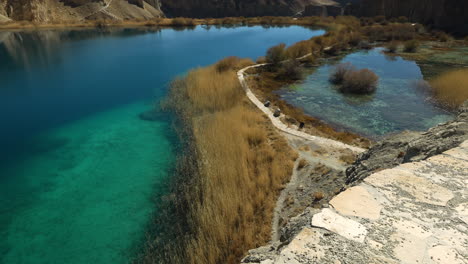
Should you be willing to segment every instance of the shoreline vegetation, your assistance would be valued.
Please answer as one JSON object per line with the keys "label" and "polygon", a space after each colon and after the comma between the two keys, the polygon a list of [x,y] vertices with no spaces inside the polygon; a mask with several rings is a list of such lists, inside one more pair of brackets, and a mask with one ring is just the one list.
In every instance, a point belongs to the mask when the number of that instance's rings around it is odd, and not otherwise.
{"label": "shoreline vegetation", "polygon": [[[290,178],[298,155],[264,115],[247,99],[236,75],[236,71],[255,63],[248,59],[228,57],[211,66],[192,70],[186,76],[177,78],[170,84],[170,91],[167,100],[161,104],[162,108],[175,114],[176,129],[180,139],[182,150],[175,167],[171,193],[164,198],[159,211],[149,229],[144,249],[134,263],[239,263],[248,250],[266,244],[271,238],[273,212],[278,196]],[[272,105],[280,108],[285,115],[283,122],[297,125],[299,121],[307,124],[304,132],[337,140],[361,147],[369,147],[371,143],[367,138],[351,133],[338,131],[331,126],[315,118],[305,115],[301,110],[286,103],[273,93],[276,89],[299,80],[302,67],[314,67],[319,59],[337,55],[346,50],[371,48],[371,44],[376,42],[380,45],[394,41],[437,39],[418,24],[373,22],[352,17],[296,18],[268,18],[268,22],[258,18],[248,18],[245,24],[243,18],[232,18],[211,20],[210,25],[264,24],[268,25],[283,24],[316,26],[326,28],[329,32],[322,36],[299,42],[289,47],[282,45],[272,47],[264,57],[258,59],[257,63],[271,63],[266,66],[252,69],[246,76],[251,88],[261,100],[270,100]],[[193,20],[181,23],[176,24],[195,25],[207,20]]]}
{"label": "shoreline vegetation", "polygon": [[319,17],[303,17],[299,18],[285,17],[273,17],[268,16],[264,17],[237,17],[215,18],[203,18],[205,19],[180,17],[172,18],[157,18],[145,20],[97,20],[75,21],[57,21],[46,23],[37,23],[29,21],[11,21],[0,23],[0,30],[12,30],[27,29],[31,30],[48,29],[79,28],[101,28],[124,27],[173,27],[171,28],[183,27],[188,28],[200,25],[213,26],[234,26],[241,25],[245,26],[252,25],[278,25],[276,26],[284,25],[325,26],[320,23],[323,19]]}
{"label": "shoreline vegetation", "polygon": [[268,242],[271,236],[271,221],[277,197],[291,175],[297,155],[288,145],[287,141],[271,126],[267,117],[248,101],[238,81],[236,71],[254,63],[249,60],[229,57],[214,65],[193,70],[184,77],[176,79],[171,83],[169,99],[162,105],[176,113],[178,122],[177,130],[184,146],[184,154],[179,159],[175,172],[175,193],[171,197],[168,208],[178,208],[164,215],[159,215],[157,223],[171,222],[172,230],[162,230],[170,240],[163,239],[157,234],[151,234],[144,254],[137,262],[148,263],[238,263],[248,249],[260,246]]}

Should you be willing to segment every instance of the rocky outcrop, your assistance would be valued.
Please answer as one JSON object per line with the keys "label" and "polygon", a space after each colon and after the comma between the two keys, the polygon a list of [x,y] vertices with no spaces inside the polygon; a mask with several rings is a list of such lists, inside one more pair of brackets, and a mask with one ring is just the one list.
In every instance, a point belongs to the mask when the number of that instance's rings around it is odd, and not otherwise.
{"label": "rocky outcrop", "polygon": [[307,7],[306,5],[304,12],[304,16],[337,16],[342,15],[344,14],[344,10],[341,6],[329,5],[308,5]]}
{"label": "rocky outcrop", "polygon": [[389,18],[403,16],[407,17],[412,21],[434,26],[438,28],[460,34],[468,34],[468,1],[464,0],[361,0],[354,12],[355,15],[364,16],[377,16],[382,15]]}
{"label": "rocky outcrop", "polygon": [[140,0],[0,0],[0,20],[2,16],[18,21],[25,20],[43,23],[48,22],[77,21],[89,20],[102,18],[119,20],[124,19],[147,19],[164,16],[160,9],[160,4],[159,0],[150,0],[146,1]]}
{"label": "rocky outcrop", "polygon": [[242,263],[280,264],[327,263],[466,263],[468,256],[464,249],[468,237],[465,231],[468,227],[468,204],[466,186],[468,174],[468,100],[460,109],[458,115],[454,120],[437,126],[425,132],[406,132],[391,136],[378,143],[366,152],[360,155],[355,163],[347,169],[347,180],[349,184],[342,188],[340,193],[329,200],[319,209],[310,205],[300,215],[285,220],[287,224],[279,228],[280,238],[263,247],[251,250]]}
{"label": "rocky outcrop", "polygon": [[304,7],[319,0],[258,0],[254,1],[248,0],[227,0],[211,1],[189,0],[180,0],[176,1],[172,0],[162,0],[162,8],[166,15],[174,17],[176,16],[195,17],[217,17],[240,16],[289,16],[298,14],[304,11]]}
{"label": "rocky outcrop", "polygon": [[347,182],[349,184],[355,183],[365,178],[376,171],[397,166],[399,164],[424,160],[430,157],[441,153],[456,146],[462,142],[468,139],[468,100],[460,109],[457,117],[452,121],[434,127],[424,133],[412,132],[406,132],[388,137],[375,145],[366,152],[360,155],[357,161],[350,167],[346,170]]}
{"label": "rocky outcrop", "polygon": [[458,146],[426,160],[404,164],[372,174],[361,183],[344,191],[330,201],[328,206],[320,210],[310,208],[290,222],[296,227],[291,228],[293,237],[290,241],[278,242],[249,252],[242,263],[280,264],[332,263],[382,263],[386,264],[409,263],[425,263],[429,264],[444,263],[458,264],[467,263],[468,257],[466,246],[468,239],[468,197],[466,187],[468,172],[468,140]]}

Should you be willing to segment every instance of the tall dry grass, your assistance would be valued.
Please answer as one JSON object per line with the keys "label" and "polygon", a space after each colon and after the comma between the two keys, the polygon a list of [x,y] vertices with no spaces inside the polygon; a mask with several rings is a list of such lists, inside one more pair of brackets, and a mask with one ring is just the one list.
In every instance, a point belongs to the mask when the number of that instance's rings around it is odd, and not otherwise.
{"label": "tall dry grass", "polygon": [[[149,241],[146,256],[142,258],[142,262],[150,263],[159,257],[161,263],[214,263],[238,263],[248,250],[266,243],[270,238],[273,210],[281,188],[289,180],[297,154],[292,151],[285,140],[272,128],[268,119],[252,105],[247,100],[236,76],[236,70],[251,62],[234,58],[228,58],[212,66],[196,69],[188,73],[186,77],[177,79],[172,84],[168,104],[184,122],[183,134],[190,138],[189,149],[197,162],[189,162],[190,169],[178,171],[187,174],[182,176],[182,186],[175,195],[175,205],[185,209],[185,213],[176,216],[184,219],[178,224],[187,226],[177,229],[185,232],[176,236],[180,241],[166,251],[172,253],[162,256],[154,241]],[[170,220],[176,222],[178,218]]]}
{"label": "tall dry grass", "polygon": [[439,76],[430,82],[434,96],[438,101],[447,106],[452,108],[456,108],[460,106],[464,101],[468,100],[468,69],[462,69],[445,73]]}

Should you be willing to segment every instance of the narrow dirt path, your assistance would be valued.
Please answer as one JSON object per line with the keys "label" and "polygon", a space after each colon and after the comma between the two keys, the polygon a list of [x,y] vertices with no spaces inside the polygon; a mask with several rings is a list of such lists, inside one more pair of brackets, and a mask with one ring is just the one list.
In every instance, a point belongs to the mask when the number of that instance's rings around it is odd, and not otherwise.
{"label": "narrow dirt path", "polygon": [[107,10],[110,6],[113,1],[114,0],[109,0],[111,1],[107,2],[105,6],[104,6],[98,10],[92,13],[91,14],[84,17],[83,18],[82,20],[84,20],[91,16],[92,16],[101,12],[106,14],[118,20],[120,20],[122,19],[107,11]]}
{"label": "narrow dirt path", "polygon": [[[357,154],[365,151],[365,149],[353,146],[334,140],[308,134],[301,131],[290,128],[280,120],[280,118],[274,117],[272,110],[264,105],[253,93],[250,89],[244,75],[247,70],[268,65],[269,64],[258,64],[243,68],[237,72],[239,81],[250,101],[260,109],[263,113],[267,115],[273,125],[274,126],[283,133],[290,143],[291,147],[295,148],[301,156],[296,160],[290,181],[281,192],[276,204],[272,221],[272,241],[278,241],[280,238],[280,221],[286,202],[290,193],[296,191],[301,183],[307,175],[298,172],[298,166],[299,160],[304,159],[312,164],[325,164],[333,169],[344,170],[345,167],[339,165],[339,159],[340,158],[329,154],[339,152],[351,151]],[[298,147],[291,143],[291,138],[295,137],[300,140],[320,147],[320,148],[329,150],[325,157],[315,156],[310,153],[302,151],[299,151]],[[303,59],[311,55],[310,53],[297,59]]]}
{"label": "narrow dirt path", "polygon": [[[268,116],[274,126],[279,130],[285,133],[289,134],[308,140],[316,142],[321,145],[324,144],[336,147],[345,149],[349,149],[355,152],[364,152],[365,149],[353,146],[334,140],[312,135],[290,128],[279,119],[281,118],[274,117],[273,112],[270,108],[264,106],[262,102],[255,96],[248,86],[244,75],[247,70],[254,68],[261,67],[268,64],[256,64],[258,65],[249,66],[240,70],[237,72],[238,78],[250,101],[254,104],[264,113]],[[309,56],[308,55],[304,56],[299,59]]]}

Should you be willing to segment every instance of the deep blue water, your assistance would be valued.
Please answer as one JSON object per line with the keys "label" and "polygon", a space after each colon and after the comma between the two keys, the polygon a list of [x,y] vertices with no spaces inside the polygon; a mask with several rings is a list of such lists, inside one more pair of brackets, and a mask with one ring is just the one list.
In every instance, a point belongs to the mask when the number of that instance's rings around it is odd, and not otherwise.
{"label": "deep blue water", "polygon": [[296,26],[268,29],[257,26],[253,27],[171,30],[112,29],[104,32],[92,30],[20,32],[0,32],[0,238],[0,263],[127,263],[131,257],[130,249],[143,238],[144,228],[153,212],[154,206],[151,199],[157,192],[164,192],[163,186],[174,160],[174,154],[170,118],[162,115],[160,120],[153,122],[139,120],[138,114],[152,107],[153,102],[163,97],[167,91],[167,82],[193,67],[211,64],[226,56],[234,56],[256,58],[265,54],[267,48],[282,42],[289,44],[321,34],[323,30],[312,30]]}

